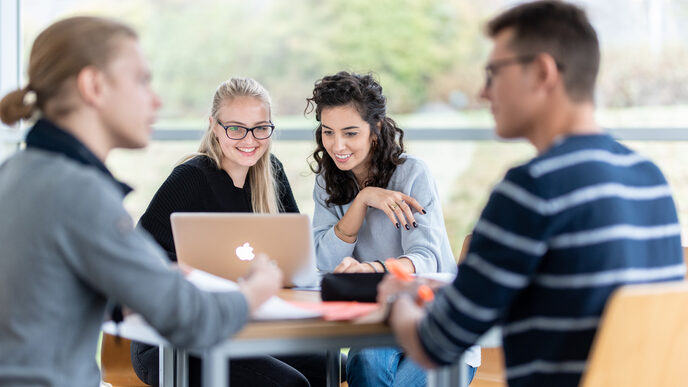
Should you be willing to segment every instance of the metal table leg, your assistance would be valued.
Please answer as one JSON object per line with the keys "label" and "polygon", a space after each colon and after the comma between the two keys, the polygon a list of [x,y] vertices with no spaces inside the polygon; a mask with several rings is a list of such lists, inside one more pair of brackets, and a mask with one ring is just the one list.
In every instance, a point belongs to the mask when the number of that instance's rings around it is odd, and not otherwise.
{"label": "metal table leg", "polygon": [[170,347],[160,345],[159,348],[159,385],[162,387],[174,387],[174,349]]}
{"label": "metal table leg", "polygon": [[203,364],[202,369],[203,387],[224,387],[229,386],[229,365],[225,356],[223,356],[216,350],[210,349],[205,352],[202,361]]}
{"label": "metal table leg", "polygon": [[178,349],[176,352],[176,366],[177,364],[176,373],[176,387],[188,387],[189,374],[188,371],[188,354],[185,350]]}
{"label": "metal table leg", "polygon": [[340,349],[339,348],[335,349],[327,350],[326,355],[326,371],[327,387],[337,387],[340,385],[341,371],[341,362],[340,358],[341,356]]}
{"label": "metal table leg", "polygon": [[462,355],[458,362],[454,364],[433,370],[427,371],[427,382],[428,387],[440,387],[449,386],[454,387],[456,386],[461,387],[465,387],[466,385],[467,366]]}
{"label": "metal table leg", "polygon": [[465,356],[462,355],[460,359],[458,364],[454,367],[455,371],[455,375],[453,375],[454,386],[463,387],[467,387],[468,383],[467,384],[468,366],[465,360]]}

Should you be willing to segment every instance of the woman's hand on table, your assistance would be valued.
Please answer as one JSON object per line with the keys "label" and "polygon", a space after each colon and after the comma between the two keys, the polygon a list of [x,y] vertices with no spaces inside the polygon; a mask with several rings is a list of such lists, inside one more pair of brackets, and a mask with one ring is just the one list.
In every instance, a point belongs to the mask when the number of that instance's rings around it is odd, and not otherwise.
{"label": "woman's hand on table", "polygon": [[359,261],[351,257],[345,257],[335,268],[333,272],[336,273],[372,273],[377,272],[372,263],[359,262]]}

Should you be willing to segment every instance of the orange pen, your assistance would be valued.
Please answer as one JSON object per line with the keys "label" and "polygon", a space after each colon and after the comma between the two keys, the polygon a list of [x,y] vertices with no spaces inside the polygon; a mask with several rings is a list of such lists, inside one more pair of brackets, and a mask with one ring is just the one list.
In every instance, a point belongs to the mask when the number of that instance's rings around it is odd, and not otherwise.
{"label": "orange pen", "polygon": [[[392,258],[388,258],[385,263],[389,272],[396,277],[402,281],[407,282],[413,282],[413,276],[407,271],[403,267],[397,260]],[[434,300],[434,293],[432,289],[428,286],[423,284],[419,286],[418,291],[418,296],[422,301],[427,302]]]}

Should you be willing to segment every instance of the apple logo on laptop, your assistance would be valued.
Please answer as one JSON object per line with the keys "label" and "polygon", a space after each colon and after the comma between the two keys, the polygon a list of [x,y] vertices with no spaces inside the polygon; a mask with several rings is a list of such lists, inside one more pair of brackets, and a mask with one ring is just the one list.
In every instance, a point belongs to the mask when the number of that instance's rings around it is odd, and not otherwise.
{"label": "apple logo on laptop", "polygon": [[239,259],[243,261],[248,261],[253,260],[255,256],[253,252],[254,248],[250,246],[251,245],[247,242],[242,245],[237,247],[236,250],[236,254]]}

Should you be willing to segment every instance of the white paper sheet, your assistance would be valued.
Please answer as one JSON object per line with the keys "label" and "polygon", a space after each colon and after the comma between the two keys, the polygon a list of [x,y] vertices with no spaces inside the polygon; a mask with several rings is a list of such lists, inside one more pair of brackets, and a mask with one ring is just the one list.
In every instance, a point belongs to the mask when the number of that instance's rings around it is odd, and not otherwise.
{"label": "white paper sheet", "polygon": [[449,283],[453,282],[456,276],[456,273],[436,272],[432,272],[430,273],[424,273],[416,274],[416,276],[421,278],[425,278],[438,281],[440,282]]}
{"label": "white paper sheet", "polygon": [[254,312],[252,318],[253,320],[262,321],[275,320],[298,319],[318,318],[322,316],[321,313],[300,308],[292,305],[277,296],[273,296]]}
{"label": "white paper sheet", "polygon": [[239,287],[237,283],[211,274],[200,270],[192,270],[186,277],[186,279],[200,289],[209,292],[219,292],[238,291]]}
{"label": "white paper sheet", "polygon": [[[276,320],[316,318],[322,316],[322,313],[307,310],[292,305],[277,296],[273,296],[257,309],[253,314],[252,319],[260,321]],[[219,292],[238,291],[239,287],[237,283],[211,274],[200,270],[192,270],[185,278],[202,290],[210,292]]]}

